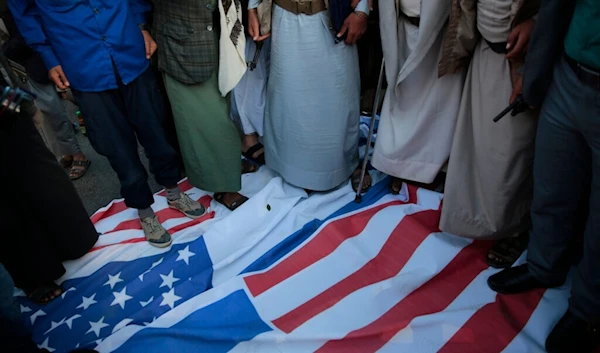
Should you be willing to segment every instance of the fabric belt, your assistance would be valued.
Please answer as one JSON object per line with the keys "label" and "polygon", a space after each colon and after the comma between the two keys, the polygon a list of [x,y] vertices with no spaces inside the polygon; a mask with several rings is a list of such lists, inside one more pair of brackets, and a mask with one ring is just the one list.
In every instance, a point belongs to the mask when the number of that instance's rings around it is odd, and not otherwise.
{"label": "fabric belt", "polygon": [[575,73],[578,78],[581,82],[594,88],[600,91],[600,71],[587,66],[578,62],[572,58],[565,54],[566,61]]}
{"label": "fabric belt", "polygon": [[420,17],[411,17],[407,15],[401,11],[399,11],[401,17],[407,20],[408,22],[417,27],[419,27],[420,23]]}
{"label": "fabric belt", "polygon": [[507,47],[507,42],[503,42],[493,43],[489,41],[484,39],[492,51],[493,51],[498,54],[506,54],[507,52],[506,45]]}
{"label": "fabric belt", "polygon": [[275,4],[287,11],[297,15],[302,14],[309,15],[313,15],[321,12],[327,10],[324,0],[309,1],[305,0],[303,1],[301,0],[297,2],[289,0],[274,0]]}

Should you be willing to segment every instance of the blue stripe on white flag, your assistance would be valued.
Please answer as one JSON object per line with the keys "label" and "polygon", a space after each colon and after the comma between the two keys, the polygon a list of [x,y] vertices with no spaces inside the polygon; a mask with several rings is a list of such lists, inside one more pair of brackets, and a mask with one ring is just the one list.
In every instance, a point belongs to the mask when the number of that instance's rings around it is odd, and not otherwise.
{"label": "blue stripe on white flag", "polygon": [[135,352],[154,353],[177,352],[199,352],[222,353],[227,352],[241,342],[252,340],[256,336],[272,329],[262,321],[253,304],[243,290],[239,290],[218,301],[194,312],[173,326],[166,328],[156,328],[148,327],[135,334],[113,353],[128,353]]}

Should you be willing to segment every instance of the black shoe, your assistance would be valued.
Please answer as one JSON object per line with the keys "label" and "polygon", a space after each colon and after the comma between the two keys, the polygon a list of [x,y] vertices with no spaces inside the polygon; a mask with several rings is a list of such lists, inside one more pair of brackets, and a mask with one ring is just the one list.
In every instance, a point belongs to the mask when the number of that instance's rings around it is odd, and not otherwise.
{"label": "black shoe", "polygon": [[582,353],[592,353],[596,348],[600,347],[600,324],[592,325],[578,318],[568,311],[553,329],[546,341],[546,349],[548,353],[569,353],[573,352]]}
{"label": "black shoe", "polygon": [[506,294],[514,294],[528,291],[539,288],[554,288],[559,287],[564,283],[547,284],[543,283],[538,280],[529,272],[528,265],[524,264],[519,266],[506,269],[492,276],[488,280],[488,284],[491,289],[499,293]]}

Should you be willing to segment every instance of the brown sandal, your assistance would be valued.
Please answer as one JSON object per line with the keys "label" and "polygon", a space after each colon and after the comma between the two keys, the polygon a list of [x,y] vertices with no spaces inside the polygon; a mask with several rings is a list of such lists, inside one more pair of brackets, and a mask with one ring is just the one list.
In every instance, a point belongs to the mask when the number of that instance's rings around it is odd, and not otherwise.
{"label": "brown sandal", "polygon": [[76,180],[84,176],[87,172],[91,164],[91,161],[87,160],[83,161],[84,160],[74,160],[72,164],[71,169],[69,173],[69,176],[71,180]]}
{"label": "brown sandal", "polygon": [[63,169],[71,168],[71,167],[73,164],[73,158],[69,159],[62,157],[59,162]]}
{"label": "brown sandal", "polygon": [[45,305],[58,298],[62,294],[64,293],[63,289],[60,286],[53,282],[49,282],[41,285],[34,289],[26,292],[29,299],[35,303],[41,305]]}
{"label": "brown sandal", "polygon": [[242,195],[239,195],[240,197],[229,205],[227,205],[224,201],[224,199],[225,193],[221,192],[219,193],[215,193],[214,196],[214,200],[220,203],[229,209],[229,210],[233,211],[235,210],[247,201],[248,201],[248,198]]}

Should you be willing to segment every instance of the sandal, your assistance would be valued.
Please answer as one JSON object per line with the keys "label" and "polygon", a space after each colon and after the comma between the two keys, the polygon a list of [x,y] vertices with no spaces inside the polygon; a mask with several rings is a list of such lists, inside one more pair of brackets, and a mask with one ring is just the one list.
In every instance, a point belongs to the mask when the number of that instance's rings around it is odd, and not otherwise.
{"label": "sandal", "polygon": [[49,303],[55,299],[61,296],[64,292],[60,286],[53,282],[47,282],[49,283],[43,284],[32,290],[25,292],[30,300],[39,305],[45,305]]}
{"label": "sandal", "polygon": [[529,237],[529,233],[525,232],[518,235],[519,236],[499,240],[489,251],[486,257],[486,262],[489,266],[500,269],[509,268],[515,263],[526,249],[527,249]]}
{"label": "sandal", "polygon": [[[361,169],[356,169],[353,173],[351,177],[351,181],[352,187],[355,192],[357,192],[360,184],[361,174],[362,173]],[[371,185],[371,177],[368,171],[365,175],[365,178],[363,184],[362,192],[365,193],[370,189]]]}
{"label": "sandal", "polygon": [[84,176],[87,172],[91,164],[91,161],[87,160],[74,160],[72,164],[70,172],[69,171],[69,176],[71,180],[76,180]]}
{"label": "sandal", "polygon": [[214,194],[214,200],[220,203],[229,209],[229,210],[233,211],[235,210],[247,201],[248,201],[248,198],[242,195],[237,194],[240,196],[240,197],[229,205],[227,205],[224,201],[224,197],[226,193],[220,192]]}
{"label": "sandal", "polygon": [[241,173],[244,174],[248,174],[257,172],[259,168],[258,168],[256,164],[247,159],[242,159],[242,169]]}
{"label": "sandal", "polygon": [[71,167],[73,164],[73,158],[69,159],[62,157],[59,162],[63,169],[71,168]]}
{"label": "sandal", "polygon": [[[264,147],[262,143],[258,143],[253,146],[249,148],[246,152],[242,153],[242,154],[245,158],[258,164],[259,165],[264,165],[265,163],[264,151]],[[261,150],[262,148],[263,150],[258,156],[254,157],[255,154]]]}

